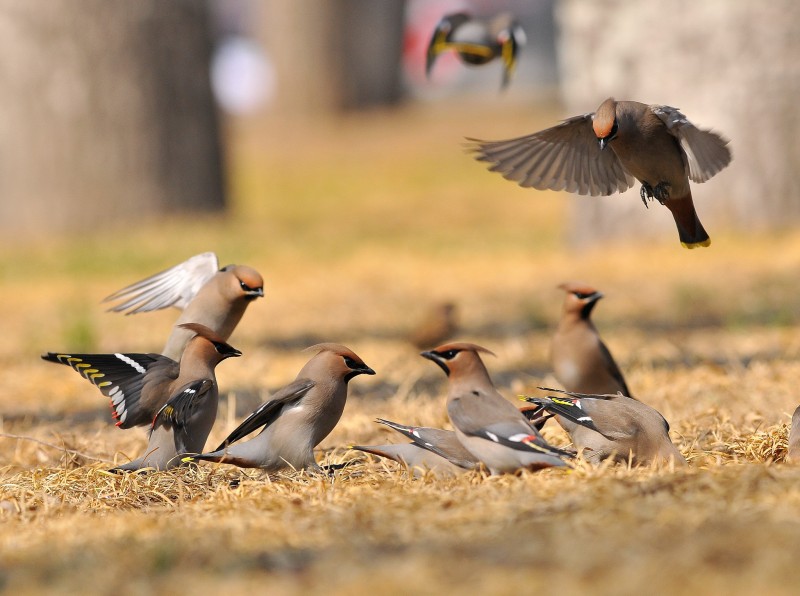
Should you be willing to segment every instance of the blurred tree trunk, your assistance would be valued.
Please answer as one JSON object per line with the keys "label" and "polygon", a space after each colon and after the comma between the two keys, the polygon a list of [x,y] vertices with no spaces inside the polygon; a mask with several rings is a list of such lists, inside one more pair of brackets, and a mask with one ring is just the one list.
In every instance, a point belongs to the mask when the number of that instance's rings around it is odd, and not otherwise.
{"label": "blurred tree trunk", "polygon": [[[673,0],[669,3],[616,0],[561,0],[558,13],[561,30],[560,54],[564,97],[570,114],[592,111],[606,96],[676,106],[697,126],[714,129],[731,141],[733,160],[728,168],[704,184],[692,184],[697,211],[711,237],[727,224],[748,230],[774,228],[795,224],[800,218],[800,188],[795,179],[800,166],[800,113],[795,106],[800,93],[800,34],[800,4],[794,0],[773,0],[769,2],[717,0]],[[638,186],[624,195],[605,198],[575,197],[573,213],[573,241],[590,243],[613,238],[665,234],[677,237],[670,214],[661,205],[645,210],[638,198]]]}
{"label": "blurred tree trunk", "polygon": [[340,111],[397,102],[402,97],[401,63],[405,2],[400,0],[272,0],[265,5],[262,35],[277,72],[277,108],[281,113],[292,112],[307,113]]}
{"label": "blurred tree trunk", "polygon": [[0,181],[0,231],[18,231],[91,228],[108,224],[112,227],[164,212],[183,210],[218,210],[224,206],[223,185],[217,116],[209,84],[210,28],[206,3],[192,0],[51,0],[42,3],[25,0],[0,0]]}

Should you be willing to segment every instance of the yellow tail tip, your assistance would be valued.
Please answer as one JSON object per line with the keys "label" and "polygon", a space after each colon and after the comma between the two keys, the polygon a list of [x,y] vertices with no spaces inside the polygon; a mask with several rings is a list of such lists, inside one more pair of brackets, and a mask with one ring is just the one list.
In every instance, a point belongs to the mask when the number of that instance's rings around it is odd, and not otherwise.
{"label": "yellow tail tip", "polygon": [[681,242],[682,246],[690,250],[699,247],[706,247],[710,246],[711,242],[710,237],[702,241],[693,243]]}

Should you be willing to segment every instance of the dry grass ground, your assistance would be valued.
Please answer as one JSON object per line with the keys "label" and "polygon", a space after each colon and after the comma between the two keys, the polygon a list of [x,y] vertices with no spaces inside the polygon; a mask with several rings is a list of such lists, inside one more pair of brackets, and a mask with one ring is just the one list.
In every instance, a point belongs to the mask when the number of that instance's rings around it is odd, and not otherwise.
{"label": "dry grass ground", "polygon": [[[520,190],[472,162],[458,148],[462,135],[499,137],[535,129],[560,115],[510,104],[504,114],[480,105],[371,114],[335,123],[254,122],[231,128],[233,212],[223,220],[173,220],[70,238],[35,239],[20,245],[0,245],[0,344],[2,433],[0,451],[0,584],[10,593],[60,592],[127,593],[217,592],[268,588],[271,593],[534,593],[796,593],[800,540],[800,470],[783,463],[788,418],[800,400],[797,273],[800,256],[800,232],[759,236],[727,233],[706,221],[715,243],[709,250],[684,251],[675,238],[574,253],[562,241],[567,201],[562,195]],[[144,432],[115,430],[100,394],[71,371],[41,362],[37,355],[45,350],[144,351],[159,349],[175,314],[161,313],[128,318],[104,313],[98,298],[130,282],[205,249],[258,268],[266,278],[266,299],[253,305],[231,340],[246,356],[223,363],[217,373],[225,398],[210,443],[221,440],[247,410],[295,375],[306,358],[299,349],[322,339],[347,343],[379,374],[355,379],[342,422],[322,445],[321,461],[360,460],[331,479],[289,473],[274,478],[214,465],[131,478],[108,475],[109,462],[137,454],[145,444]],[[464,338],[485,345],[498,354],[486,363],[502,391],[511,398],[549,379],[546,346],[562,302],[558,282],[581,278],[606,291],[594,317],[637,395],[662,411],[672,424],[674,439],[691,464],[687,469],[587,468],[488,479],[472,473],[455,480],[411,479],[400,467],[348,451],[344,446],[398,440],[372,421],[378,416],[412,424],[445,425],[443,374],[405,342],[404,333],[432,302],[446,298],[458,301]],[[552,442],[567,441],[559,430],[546,430]],[[655,208],[652,217],[669,217],[666,210]]]}

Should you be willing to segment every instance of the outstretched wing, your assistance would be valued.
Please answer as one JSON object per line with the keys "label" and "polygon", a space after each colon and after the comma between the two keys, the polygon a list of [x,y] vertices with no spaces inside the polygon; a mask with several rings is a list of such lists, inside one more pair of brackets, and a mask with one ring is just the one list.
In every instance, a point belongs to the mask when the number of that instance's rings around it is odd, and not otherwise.
{"label": "outstretched wing", "polygon": [[653,105],[649,108],[662,120],[671,134],[677,138],[686,156],[687,174],[692,181],[699,183],[705,182],[727,166],[730,162],[732,157],[728,146],[728,141],[713,131],[700,129],[694,126],[678,109],[663,105]]}
{"label": "outstretched wing", "polygon": [[279,415],[284,406],[300,400],[317,383],[307,379],[298,379],[278,391],[271,400],[263,404],[245,419],[213,452],[220,451],[228,446],[261,427],[265,427],[272,423]]}
{"label": "outstretched wing", "polygon": [[614,152],[601,149],[592,127],[592,113],[567,119],[557,126],[525,136],[513,139],[497,141],[485,141],[468,138],[468,148],[478,160],[492,164],[489,169],[524,187],[531,187],[541,190],[562,190],[583,195],[599,196],[625,191],[635,183],[635,179],[625,171]]}
{"label": "outstretched wing", "polygon": [[50,352],[41,356],[44,360],[70,366],[85,378],[99,388],[102,393],[109,398],[116,423],[119,428],[130,428],[134,426],[149,424],[153,421],[154,410],[163,404],[142,403],[142,392],[148,371],[152,374],[158,369],[162,378],[166,383],[178,377],[179,364],[167,357],[157,354],[122,353],[108,354],[67,354]]}
{"label": "outstretched wing", "polygon": [[213,382],[210,378],[189,382],[178,390],[159,411],[152,422],[151,433],[158,427],[162,426],[168,429],[172,429],[177,453],[185,453],[187,449],[187,442],[189,438],[189,429],[193,415],[199,408],[213,386]]}
{"label": "outstretched wing", "polygon": [[213,252],[206,252],[192,257],[178,265],[123,288],[104,298],[103,302],[121,301],[108,310],[118,312],[126,311],[127,315],[173,307],[183,310],[202,287],[219,269],[218,259]]}

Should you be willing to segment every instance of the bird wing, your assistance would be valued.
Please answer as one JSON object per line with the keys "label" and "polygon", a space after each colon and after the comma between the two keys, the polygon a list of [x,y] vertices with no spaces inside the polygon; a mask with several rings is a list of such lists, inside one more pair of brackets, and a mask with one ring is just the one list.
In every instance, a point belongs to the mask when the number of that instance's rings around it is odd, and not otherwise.
{"label": "bird wing", "polygon": [[524,187],[531,187],[541,190],[562,190],[583,195],[610,195],[617,191],[625,191],[635,183],[635,179],[626,171],[613,151],[601,150],[591,124],[593,113],[570,118],[551,128],[518,138],[498,141],[487,141],[468,139],[468,150],[474,153],[477,160],[491,163],[490,171],[494,171]]}
{"label": "bird wing", "polygon": [[297,379],[275,393],[269,401],[264,403],[246,418],[242,422],[213,452],[220,451],[259,428],[268,426],[278,418],[284,406],[298,401],[307,394],[309,390],[317,384],[313,381],[308,379]]}
{"label": "bird wing", "polygon": [[157,354],[120,353],[110,354],[68,354],[50,352],[41,356],[44,360],[70,366],[98,388],[110,401],[114,418],[117,419],[116,425],[121,428],[129,428],[140,425],[151,424],[155,409],[161,407],[161,403],[147,403],[142,401],[142,390],[152,374],[158,369],[164,381],[168,382],[177,378],[179,371],[178,363],[165,356]]}
{"label": "bird wing", "polygon": [[150,432],[161,426],[172,429],[177,453],[185,453],[187,449],[186,444],[189,438],[188,429],[191,419],[213,386],[213,381],[209,379],[201,379],[187,383],[171,396],[165,405],[159,410],[152,423]]}
{"label": "bird wing", "polygon": [[619,385],[626,397],[631,397],[629,390],[623,375],[612,355],[610,351],[602,340],[599,343],[599,349],[604,360],[609,373]]}
{"label": "bird wing", "polygon": [[713,131],[700,129],[693,125],[678,109],[663,105],[654,105],[649,108],[666,125],[667,129],[679,142],[685,154],[689,179],[698,183],[705,182],[727,166],[730,162],[732,157],[728,146],[728,141]]}
{"label": "bird wing", "polygon": [[104,298],[103,302],[121,301],[108,310],[118,312],[126,311],[127,315],[173,307],[183,310],[203,285],[209,281],[219,269],[218,259],[212,251],[196,255],[177,265],[119,290]]}
{"label": "bird wing", "polygon": [[472,454],[464,448],[458,440],[454,432],[446,430],[427,427],[413,427],[378,418],[377,421],[397,431],[413,441],[416,446],[432,452],[458,466],[469,469],[474,468],[477,462]]}
{"label": "bird wing", "polygon": [[455,426],[467,436],[473,436],[492,441],[517,450],[538,452],[558,455],[573,456],[568,452],[554,447],[545,442],[536,429],[530,425],[523,415],[518,412],[518,417],[503,415],[498,416],[498,412],[488,404],[484,398],[470,395],[451,399],[447,407],[448,415]]}
{"label": "bird wing", "polygon": [[[575,423],[598,433],[607,439],[614,441],[630,438],[636,432],[636,428],[632,425],[627,417],[623,417],[613,424],[603,423],[598,420],[588,411],[596,407],[613,407],[619,404],[603,399],[596,398],[558,397],[539,398],[533,397],[527,399],[532,402],[543,405],[548,411],[562,416]],[[625,409],[620,406],[620,413]]]}

